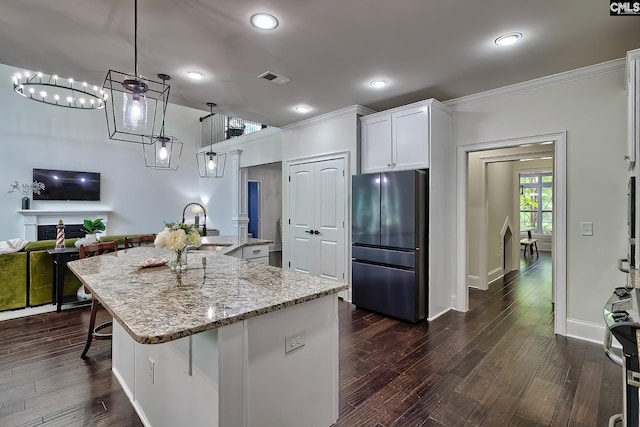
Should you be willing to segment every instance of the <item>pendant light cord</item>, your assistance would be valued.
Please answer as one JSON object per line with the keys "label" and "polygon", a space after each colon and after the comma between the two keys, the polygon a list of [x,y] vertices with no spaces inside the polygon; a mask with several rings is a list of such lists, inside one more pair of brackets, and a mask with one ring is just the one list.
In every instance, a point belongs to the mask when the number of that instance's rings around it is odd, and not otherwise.
{"label": "pendant light cord", "polygon": [[138,75],[137,54],[137,0],[134,0],[134,69],[136,81],[138,79]]}

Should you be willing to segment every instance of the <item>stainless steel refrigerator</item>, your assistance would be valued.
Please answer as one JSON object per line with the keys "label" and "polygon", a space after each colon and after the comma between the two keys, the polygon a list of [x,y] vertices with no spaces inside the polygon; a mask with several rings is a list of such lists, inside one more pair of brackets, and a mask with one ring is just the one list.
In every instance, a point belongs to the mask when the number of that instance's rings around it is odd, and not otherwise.
{"label": "stainless steel refrigerator", "polygon": [[357,175],[352,177],[352,299],[354,304],[363,308],[412,322],[417,322],[425,318],[427,305],[428,215],[428,170],[402,171]]}

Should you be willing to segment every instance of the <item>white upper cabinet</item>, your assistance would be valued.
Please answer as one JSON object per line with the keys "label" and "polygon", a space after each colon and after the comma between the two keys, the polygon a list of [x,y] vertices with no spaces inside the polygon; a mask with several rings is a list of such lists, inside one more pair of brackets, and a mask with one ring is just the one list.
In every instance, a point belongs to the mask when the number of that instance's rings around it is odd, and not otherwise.
{"label": "white upper cabinet", "polygon": [[[433,134],[440,134],[446,129],[448,135],[451,125],[451,114],[449,109],[434,99],[430,99],[405,106],[361,117],[361,173],[368,173],[395,170],[405,170],[429,168],[431,144],[438,142],[430,140]],[[433,114],[433,108],[445,111],[448,114]],[[442,142],[449,144],[449,140]]]}
{"label": "white upper cabinet", "polygon": [[628,120],[627,154],[625,157],[628,162],[630,169],[634,167],[638,145],[640,145],[640,49],[627,52],[626,72],[627,82],[628,110]]}

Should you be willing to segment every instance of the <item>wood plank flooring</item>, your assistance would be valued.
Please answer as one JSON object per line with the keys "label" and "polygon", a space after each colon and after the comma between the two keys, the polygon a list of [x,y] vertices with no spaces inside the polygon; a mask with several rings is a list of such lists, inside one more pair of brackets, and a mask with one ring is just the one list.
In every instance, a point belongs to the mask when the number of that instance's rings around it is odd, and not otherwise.
{"label": "wood plank flooring", "polygon": [[[621,369],[606,359],[599,345],[554,335],[551,296],[551,265],[549,257],[541,254],[540,258],[524,264],[521,271],[493,284],[487,292],[471,290],[469,313],[451,312],[434,321],[413,325],[358,309],[350,304],[340,301],[340,401],[338,427],[355,426],[387,427],[430,426],[606,426],[610,416],[622,411]],[[89,318],[88,309],[77,309],[59,313],[49,313],[0,322],[0,426],[103,426],[136,427],[142,424],[111,372],[111,343],[107,340],[94,341],[87,360],[80,359]],[[99,323],[108,317],[104,311],[99,314]]]}

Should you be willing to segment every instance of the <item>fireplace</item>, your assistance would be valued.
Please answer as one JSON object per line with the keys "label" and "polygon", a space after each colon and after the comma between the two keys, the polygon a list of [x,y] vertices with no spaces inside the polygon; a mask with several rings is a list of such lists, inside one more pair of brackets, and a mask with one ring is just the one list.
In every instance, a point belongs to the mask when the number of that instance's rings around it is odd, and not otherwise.
{"label": "fireplace", "polygon": [[65,225],[65,237],[69,238],[80,237],[84,237],[84,233],[78,232],[85,219],[93,220],[101,217],[108,231],[108,222],[109,216],[113,211],[108,207],[95,207],[47,209],[20,210],[19,212],[24,218],[24,240],[33,241],[42,239],[40,229],[44,226],[51,226],[44,228],[45,239],[56,239],[56,234],[55,227],[61,219]]}
{"label": "fireplace", "polygon": [[[57,225],[38,225],[37,230],[37,240],[55,240],[57,237]],[[65,238],[69,239],[72,238],[80,238],[85,236],[85,232],[81,231],[83,224],[65,224]]]}

